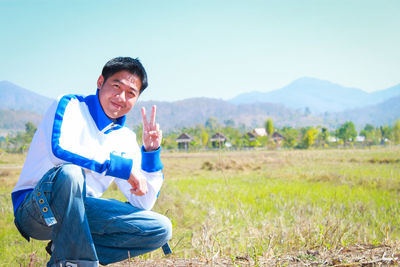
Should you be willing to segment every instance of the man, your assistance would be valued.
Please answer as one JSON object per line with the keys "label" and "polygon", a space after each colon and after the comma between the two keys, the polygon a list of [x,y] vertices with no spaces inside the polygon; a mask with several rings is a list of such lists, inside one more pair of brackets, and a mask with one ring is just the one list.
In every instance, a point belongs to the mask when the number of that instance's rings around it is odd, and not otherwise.
{"label": "man", "polygon": [[[171,238],[172,228],[170,220],[162,215],[151,211],[163,182],[162,165],[160,158],[160,148],[162,133],[155,121],[157,107],[153,106],[150,122],[147,121],[145,109],[142,107],[143,127],[143,145],[141,150],[136,141],[136,135],[124,126],[125,116],[135,104],[139,96],[147,86],[147,74],[139,60],[126,57],[118,57],[107,62],[97,82],[97,94],[85,97],[74,95],[66,95],[58,98],[45,115],[34,136],[19,179],[12,193],[16,226],[22,235],[29,241],[29,237],[41,240],[52,240],[50,249],[51,257],[47,266],[98,266],[116,262],[154,250],[162,246],[165,253],[170,253],[167,241]],[[129,202],[124,203],[116,200],[99,198],[114,180]]]}

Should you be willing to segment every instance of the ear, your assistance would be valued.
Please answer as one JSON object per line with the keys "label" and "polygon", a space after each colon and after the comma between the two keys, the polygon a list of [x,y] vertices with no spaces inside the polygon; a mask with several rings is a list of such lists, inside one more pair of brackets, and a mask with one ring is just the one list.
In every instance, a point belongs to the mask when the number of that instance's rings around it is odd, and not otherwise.
{"label": "ear", "polygon": [[97,88],[100,89],[101,89],[101,88],[103,85],[104,81],[104,77],[101,75],[100,75],[97,82]]}

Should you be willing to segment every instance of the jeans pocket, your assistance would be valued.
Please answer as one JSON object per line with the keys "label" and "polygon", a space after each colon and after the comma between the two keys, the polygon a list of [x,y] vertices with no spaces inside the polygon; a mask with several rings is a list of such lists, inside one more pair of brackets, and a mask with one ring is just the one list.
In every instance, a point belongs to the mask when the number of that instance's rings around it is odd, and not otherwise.
{"label": "jeans pocket", "polygon": [[50,239],[51,235],[51,227],[46,226],[44,219],[40,213],[39,207],[37,205],[34,201],[34,196],[31,194],[35,193],[33,191],[28,198],[26,198],[22,205],[18,208],[15,219],[15,224],[21,235],[29,241],[29,237],[41,240],[45,240]]}
{"label": "jeans pocket", "polygon": [[32,193],[32,197],[30,198],[26,204],[25,209],[26,215],[36,222],[44,226],[47,226],[41,213],[40,208],[36,200],[36,196],[37,192],[35,189]]}

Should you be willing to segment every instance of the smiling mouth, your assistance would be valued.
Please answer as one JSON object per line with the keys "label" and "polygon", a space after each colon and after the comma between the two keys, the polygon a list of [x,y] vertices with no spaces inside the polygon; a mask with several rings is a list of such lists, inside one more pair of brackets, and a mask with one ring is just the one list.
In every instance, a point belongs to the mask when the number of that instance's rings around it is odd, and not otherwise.
{"label": "smiling mouth", "polygon": [[112,106],[118,109],[122,109],[123,108],[122,105],[117,104],[113,102],[109,102],[113,105]]}

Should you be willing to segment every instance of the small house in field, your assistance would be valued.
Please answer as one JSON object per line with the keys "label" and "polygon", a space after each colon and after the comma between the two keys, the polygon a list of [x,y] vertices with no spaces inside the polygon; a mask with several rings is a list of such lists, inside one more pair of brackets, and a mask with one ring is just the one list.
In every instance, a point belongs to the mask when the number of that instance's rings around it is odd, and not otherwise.
{"label": "small house in field", "polygon": [[226,140],[227,140],[225,136],[224,135],[220,133],[217,133],[213,135],[210,140],[212,144],[212,147],[215,148],[224,147],[225,145]]}
{"label": "small house in field", "polygon": [[183,133],[176,139],[176,141],[178,144],[178,149],[188,150],[189,146],[189,144],[193,139],[189,134]]}
{"label": "small house in field", "polygon": [[281,144],[284,139],[284,137],[280,134],[278,132],[274,132],[272,135],[272,138],[276,144]]}
{"label": "small house in field", "polygon": [[249,141],[251,142],[255,141],[256,137],[256,135],[254,133],[250,132],[249,132],[245,135],[247,135]]}

